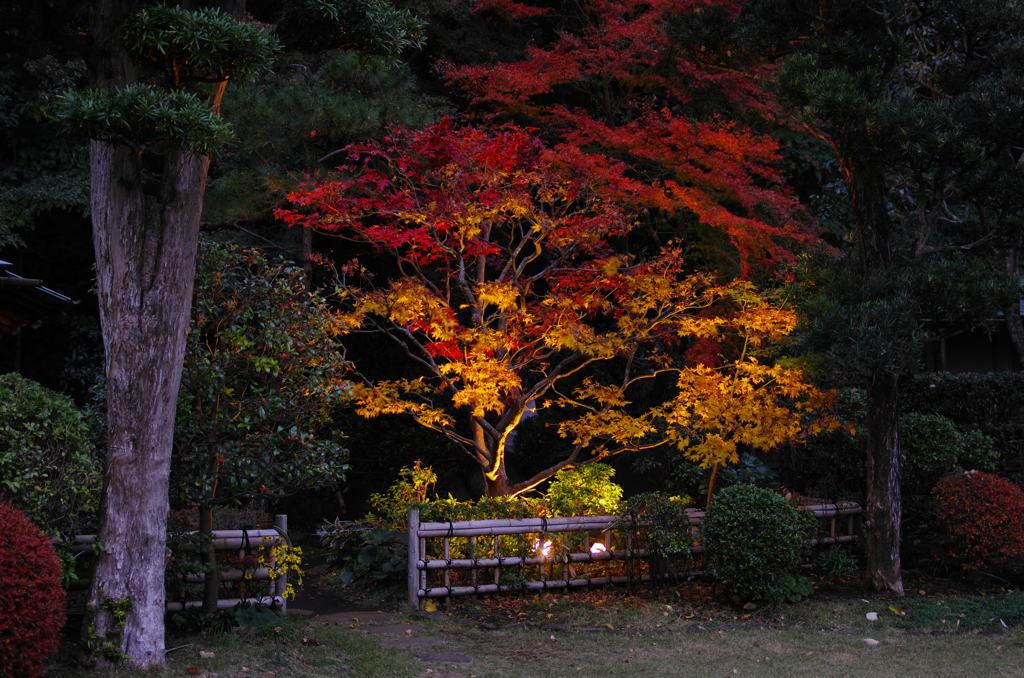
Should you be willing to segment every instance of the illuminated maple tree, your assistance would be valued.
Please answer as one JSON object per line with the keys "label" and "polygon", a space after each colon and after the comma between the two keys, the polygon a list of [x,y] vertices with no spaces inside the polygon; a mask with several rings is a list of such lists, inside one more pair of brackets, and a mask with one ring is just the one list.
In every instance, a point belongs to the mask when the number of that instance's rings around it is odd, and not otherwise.
{"label": "illuminated maple tree", "polygon": [[[785,175],[779,168],[778,142],[770,136],[757,133],[738,120],[778,120],[778,109],[772,96],[761,88],[762,79],[770,74],[770,68],[745,54],[701,41],[701,36],[732,21],[744,3],[736,0],[582,0],[572,3],[532,3],[513,0],[476,0],[476,10],[500,14],[507,20],[548,18],[556,39],[526,48],[522,62],[439,66],[448,81],[460,86],[480,109],[515,120],[527,119],[541,124],[546,134],[556,134],[564,143],[623,160],[644,187],[625,196],[634,206],[693,219],[725,234],[738,253],[741,275],[781,270],[793,262],[794,252],[814,240],[814,229],[792,194],[784,188]],[[695,37],[679,26],[699,24],[709,27]]]}
{"label": "illuminated maple tree", "polygon": [[[679,246],[669,246],[646,258],[629,253],[629,236],[637,222],[616,197],[633,186],[622,165],[584,154],[570,146],[551,151],[527,131],[510,127],[493,134],[472,128],[455,129],[447,122],[421,132],[400,132],[383,143],[350,146],[340,174],[290,196],[297,208],[278,212],[286,222],[339,233],[374,246],[394,259],[400,274],[377,286],[356,260],[342,267],[343,322],[353,331],[377,332],[391,338],[407,356],[413,375],[388,381],[364,381],[354,391],[361,415],[409,414],[420,424],[446,435],[480,465],[488,497],[528,491],[567,466],[600,460],[617,453],[671,443],[707,467],[736,461],[738,444],[768,449],[828,423],[814,415],[828,397],[805,382],[800,372],[758,360],[769,344],[794,329],[795,315],[768,303],[745,281],[722,284],[709,275],[687,272]],[[510,436],[531,409],[554,406],[569,414],[558,431],[568,442],[560,460],[515,483],[507,476],[506,465]],[[675,361],[667,348],[696,338],[728,344],[715,360],[688,367]],[[640,382],[675,375],[675,387],[664,401],[637,409],[630,397]],[[590,367],[603,363],[602,379]]]}

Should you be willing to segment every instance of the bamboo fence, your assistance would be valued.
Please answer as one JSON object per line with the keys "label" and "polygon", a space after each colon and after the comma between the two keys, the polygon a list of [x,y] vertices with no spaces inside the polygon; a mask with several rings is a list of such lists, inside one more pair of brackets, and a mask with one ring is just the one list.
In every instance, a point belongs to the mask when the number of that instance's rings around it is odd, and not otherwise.
{"label": "bamboo fence", "polygon": [[[414,607],[419,607],[421,599],[527,590],[536,590],[646,581],[666,576],[667,571],[664,553],[634,543],[634,534],[651,526],[615,516],[479,520],[448,522],[420,522],[419,511],[413,508],[409,514],[408,601]],[[808,543],[814,554],[822,546],[854,542],[855,537],[855,518],[863,511],[857,503],[816,504],[807,508],[817,519],[816,529]],[[705,511],[688,508],[690,529],[697,536]],[[689,554],[703,554],[703,546],[697,541],[689,550]],[[699,570],[676,571],[676,575],[694,576],[702,574]],[[502,582],[502,569],[514,569]],[[581,533],[575,538],[557,537],[568,533]]]}
{"label": "bamboo fence", "polygon": [[[220,572],[220,581],[233,587],[243,581],[271,581],[269,594],[265,596],[219,599],[217,609],[229,609],[241,603],[274,605],[287,612],[287,602],[284,595],[287,590],[287,573],[271,579],[269,570],[274,569],[273,547],[287,543],[287,515],[279,514],[274,517],[274,527],[267,529],[233,530],[214,530],[212,544],[217,552],[236,553],[241,557],[260,549],[268,566],[250,570],[229,570]],[[96,540],[96,535],[77,535],[70,545],[71,552],[76,555],[93,551]],[[178,612],[187,607],[202,607],[203,601],[169,600],[166,604],[167,612]],[[202,584],[205,580],[205,573],[179,574],[181,581],[190,584]],[[87,588],[90,584],[88,577],[76,581],[76,588]],[[177,547],[182,551],[194,551],[197,547],[189,542]]]}

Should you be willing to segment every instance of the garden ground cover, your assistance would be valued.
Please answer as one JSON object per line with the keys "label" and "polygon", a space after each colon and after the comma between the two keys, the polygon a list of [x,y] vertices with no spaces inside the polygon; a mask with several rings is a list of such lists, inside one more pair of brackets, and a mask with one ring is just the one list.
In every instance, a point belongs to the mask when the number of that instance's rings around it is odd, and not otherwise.
{"label": "garden ground cover", "polygon": [[[985,586],[907,575],[908,594],[904,599],[868,593],[855,581],[821,584],[814,598],[804,602],[745,610],[708,584],[696,581],[661,587],[460,599],[430,615],[403,612],[399,589],[359,587],[364,596],[345,597],[328,575],[315,584],[322,594],[351,609],[361,602],[395,610],[410,624],[394,634],[368,635],[361,624],[325,621],[321,616],[293,617],[259,628],[239,628],[230,633],[169,637],[167,677],[204,675],[213,678],[277,678],[343,676],[405,678],[448,675],[513,678],[577,675],[624,678],[683,676],[813,676],[817,677],[946,676],[1024,676],[1024,593],[1007,592],[985,582]],[[471,663],[421,662],[392,647],[381,647],[381,641],[407,639],[413,636],[430,636],[446,642],[428,649],[469,656]],[[75,676],[71,637],[48,676]],[[109,675],[132,676],[133,672],[123,669]],[[867,612],[877,612],[878,621],[868,621]]]}

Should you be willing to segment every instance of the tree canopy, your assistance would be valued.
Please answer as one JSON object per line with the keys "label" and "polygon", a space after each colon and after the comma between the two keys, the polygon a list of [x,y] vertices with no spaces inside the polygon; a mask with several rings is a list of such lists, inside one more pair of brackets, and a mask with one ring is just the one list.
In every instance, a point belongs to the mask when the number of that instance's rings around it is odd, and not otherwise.
{"label": "tree canopy", "polygon": [[556,4],[498,0],[477,3],[477,11],[498,13],[515,20],[550,23],[525,50],[525,60],[478,64],[442,64],[442,72],[486,113],[541,126],[543,134],[574,147],[614,157],[628,166],[639,183],[621,198],[652,213],[650,223],[686,236],[695,248],[694,229],[709,228],[724,234],[733,249],[732,258],[741,275],[778,274],[795,261],[795,252],[815,242],[816,228],[785,183],[785,174],[779,169],[779,142],[764,130],[780,115],[772,94],[763,86],[770,70],[762,59],[738,54],[724,63],[709,51],[711,40],[692,27],[728,25],[739,13],[741,2],[601,0]]}
{"label": "tree canopy", "polygon": [[[795,316],[760,297],[748,282],[718,283],[713,276],[689,272],[679,246],[636,254],[627,247],[635,216],[617,198],[634,185],[621,164],[567,147],[550,150],[528,131],[513,127],[492,133],[446,122],[423,131],[398,133],[381,144],[352,145],[340,174],[293,194],[297,208],[279,212],[287,222],[338,233],[369,244],[393,260],[397,274],[378,284],[357,259],[341,265],[343,297],[348,311],[341,318],[350,331],[377,331],[400,345],[412,370],[405,378],[366,382],[354,391],[364,416],[404,413],[453,440],[481,467],[489,497],[525,492],[567,466],[670,442],[707,466],[736,461],[738,443],[763,449],[804,436],[827,397],[804,380],[801,372],[761,361],[769,347],[795,327]],[[553,406],[567,411],[559,433],[567,439],[566,452],[556,463],[521,481],[507,478],[508,438],[532,408]],[[706,364],[684,365],[670,348],[695,339],[729,342],[734,351]],[[631,393],[646,381],[669,376],[676,378],[672,395],[641,412],[631,407]],[[605,363],[601,375],[590,368]]]}

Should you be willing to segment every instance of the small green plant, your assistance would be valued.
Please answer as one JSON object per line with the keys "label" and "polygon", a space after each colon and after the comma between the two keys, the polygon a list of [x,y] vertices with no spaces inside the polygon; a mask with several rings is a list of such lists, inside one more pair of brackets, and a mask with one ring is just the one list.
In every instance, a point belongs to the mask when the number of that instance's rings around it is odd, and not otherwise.
{"label": "small green plant", "polygon": [[176,630],[183,635],[195,635],[205,633],[228,633],[237,625],[234,613],[230,610],[218,610],[214,612],[205,612],[201,606],[190,606],[170,615],[170,620]]}
{"label": "small green plant", "polygon": [[341,581],[346,584],[368,576],[379,581],[394,576],[401,576],[406,571],[408,546],[407,532],[380,527],[371,522],[348,523],[339,520],[325,526],[322,543],[334,552],[333,558],[348,563],[340,572]]}
{"label": "small green plant", "polygon": [[429,493],[437,481],[437,475],[430,466],[423,467],[420,461],[415,461],[412,467],[403,467],[399,472],[399,479],[384,493],[375,493],[370,495],[369,501],[375,513],[374,518],[381,521],[392,529],[402,529],[406,524],[408,513],[413,504],[427,504]]}
{"label": "small green plant", "polygon": [[906,491],[916,494],[926,494],[939,479],[959,469],[991,471],[999,458],[992,438],[975,430],[961,433],[950,419],[936,414],[922,414],[911,412],[902,416],[900,423],[900,442],[904,457],[904,462],[901,473],[901,483]]}
{"label": "small green plant", "polygon": [[787,591],[785,582],[799,562],[807,533],[798,512],[777,493],[750,485],[737,485],[722,490],[717,494],[709,507],[702,523],[701,532],[708,559],[708,571],[717,580],[738,595],[757,600],[775,601],[785,598]]}
{"label": "small green plant", "polygon": [[784,599],[789,602],[798,602],[812,596],[814,592],[814,588],[810,581],[805,577],[801,577],[797,578],[792,575],[786,575],[781,582],[781,589]]}
{"label": "small green plant", "polygon": [[671,497],[658,493],[643,493],[627,499],[620,527],[631,531],[633,548],[641,549],[646,552],[652,578],[662,578],[678,574],[676,570],[685,571],[689,563],[689,556],[694,540],[694,536],[687,508],[692,501],[687,497]]}
{"label": "small green plant", "polygon": [[260,637],[273,639],[280,642],[293,642],[298,636],[295,628],[277,608],[260,604],[243,603],[238,605],[229,614],[240,629],[245,629]]}
{"label": "small green plant", "polygon": [[830,578],[839,579],[849,577],[857,571],[858,563],[856,556],[850,553],[845,549],[839,546],[834,546],[819,555],[817,564],[821,572]]}

